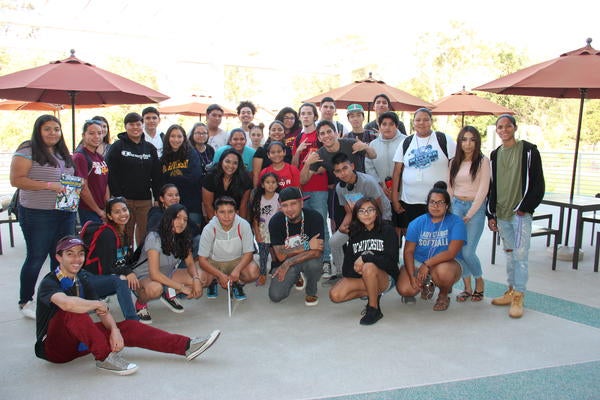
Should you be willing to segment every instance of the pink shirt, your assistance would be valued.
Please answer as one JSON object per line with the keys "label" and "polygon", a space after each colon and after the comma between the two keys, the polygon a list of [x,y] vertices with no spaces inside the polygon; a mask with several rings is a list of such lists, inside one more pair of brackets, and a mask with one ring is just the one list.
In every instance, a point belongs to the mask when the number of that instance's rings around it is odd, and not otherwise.
{"label": "pink shirt", "polygon": [[479,209],[485,200],[488,192],[490,180],[490,160],[484,156],[481,162],[481,165],[475,178],[473,181],[470,173],[471,161],[464,161],[462,162],[455,178],[453,186],[449,187],[449,191],[452,196],[467,200],[474,201],[466,216],[470,219]]}

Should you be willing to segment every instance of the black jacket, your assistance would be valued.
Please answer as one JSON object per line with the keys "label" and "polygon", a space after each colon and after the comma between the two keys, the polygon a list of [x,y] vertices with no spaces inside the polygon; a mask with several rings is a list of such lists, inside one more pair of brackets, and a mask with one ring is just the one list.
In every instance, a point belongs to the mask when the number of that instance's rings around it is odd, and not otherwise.
{"label": "black jacket", "polygon": [[154,199],[158,199],[159,191],[162,184],[162,176],[160,163],[155,146],[150,143],[146,142],[143,135],[140,143],[134,143],[127,135],[125,131],[118,135],[119,140],[112,145],[107,155],[106,160],[109,170],[109,177],[108,182],[110,190],[112,196],[121,196],[131,200],[149,200],[153,194]]}
{"label": "black jacket", "polygon": [[[536,145],[526,141],[522,141],[523,145],[521,178],[521,188],[522,198],[514,210],[532,214],[544,197],[545,189],[545,185],[541,157]],[[498,148],[492,151],[490,158],[492,166],[492,171],[490,187],[488,195],[486,215],[490,218],[496,218],[496,213],[497,189],[495,183],[497,179],[497,162]]]}

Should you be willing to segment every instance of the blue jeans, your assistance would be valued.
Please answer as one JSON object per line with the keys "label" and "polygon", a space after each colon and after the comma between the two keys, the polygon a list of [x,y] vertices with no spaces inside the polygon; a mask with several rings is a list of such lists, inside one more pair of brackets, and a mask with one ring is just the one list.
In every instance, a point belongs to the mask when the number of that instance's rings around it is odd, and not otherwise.
{"label": "blue jeans", "polygon": [[[485,209],[485,204],[482,204],[478,210],[469,221],[466,225],[467,237],[467,242],[462,248],[462,257],[464,261],[463,268],[463,278],[471,276],[479,279],[482,275],[482,270],[481,263],[476,253],[476,250],[479,242],[486,222]],[[462,218],[467,214],[471,207],[473,202],[453,198],[452,203],[452,213]]]}
{"label": "blue jeans", "polygon": [[325,237],[323,238],[324,242],[323,261],[330,261],[331,256],[331,252],[329,242],[328,210],[328,191],[316,191],[314,192],[304,192],[304,196],[310,196],[310,198],[304,201],[304,206],[307,208],[312,209],[318,212],[323,217],[324,223],[324,233]]}
{"label": "blue jeans", "polygon": [[269,288],[269,299],[274,302],[279,302],[288,297],[292,288],[298,280],[301,272],[303,273],[306,281],[306,295],[317,296],[317,283],[321,276],[322,272],[322,265],[320,259],[309,259],[302,263],[291,266],[284,277],[283,281],[279,281],[276,277],[272,279]]}
{"label": "blue jeans", "polygon": [[102,223],[102,220],[99,215],[92,211],[79,208],[78,212],[80,224],[82,226],[88,221],[92,221]]}
{"label": "blue jeans", "polygon": [[116,294],[120,307],[125,319],[132,320],[139,320],[131,296],[131,292],[128,286],[127,280],[121,279],[119,275],[97,275],[89,273],[88,275],[90,284],[94,287],[98,296],[101,298]]}
{"label": "blue jeans", "polygon": [[71,235],[75,233],[75,229],[76,213],[72,212],[56,210],[44,210],[27,208],[19,205],[19,224],[21,227],[26,244],[26,257],[21,269],[20,276],[20,298],[19,303],[22,304],[33,299],[36,283],[41,269],[47,257],[50,256],[50,269],[51,271],[58,266],[58,262],[55,257],[56,244],[60,238],[67,235]]}
{"label": "blue jeans", "polygon": [[528,278],[528,255],[529,251],[532,225],[532,218],[531,214],[526,214],[521,216],[515,215],[509,220],[497,219],[497,224],[507,259],[507,277],[508,285],[520,292],[525,292]]}

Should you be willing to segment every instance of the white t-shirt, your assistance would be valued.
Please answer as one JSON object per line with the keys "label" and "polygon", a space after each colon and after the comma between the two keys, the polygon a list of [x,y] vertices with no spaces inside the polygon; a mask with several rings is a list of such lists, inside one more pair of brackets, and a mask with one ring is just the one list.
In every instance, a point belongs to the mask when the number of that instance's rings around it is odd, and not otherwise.
{"label": "white t-shirt", "polygon": [[426,204],[427,195],[433,186],[438,181],[448,181],[449,159],[454,157],[456,149],[456,143],[446,134],[448,156],[447,158],[439,145],[436,134],[433,131],[430,136],[426,138],[419,138],[416,134],[412,139],[406,153],[403,152],[403,142],[398,146],[393,160],[404,164],[402,179],[401,200],[409,204]]}
{"label": "white t-shirt", "polygon": [[157,150],[157,154],[159,158],[161,157],[163,149],[163,139],[161,138],[161,134],[162,133],[157,130],[156,134],[153,139],[144,129],[144,135],[146,142],[153,144],[156,148]]}

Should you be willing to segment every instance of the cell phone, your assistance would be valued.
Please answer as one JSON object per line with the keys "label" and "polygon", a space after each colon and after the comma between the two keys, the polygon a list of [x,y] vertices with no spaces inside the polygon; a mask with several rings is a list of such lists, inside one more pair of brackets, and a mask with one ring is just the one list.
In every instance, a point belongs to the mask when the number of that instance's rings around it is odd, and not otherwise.
{"label": "cell phone", "polygon": [[170,287],[168,287],[167,290],[167,296],[168,298],[172,298],[176,296],[177,295],[176,290]]}

